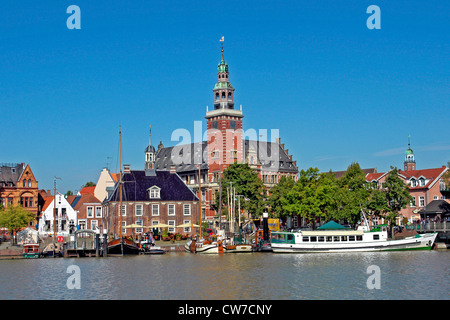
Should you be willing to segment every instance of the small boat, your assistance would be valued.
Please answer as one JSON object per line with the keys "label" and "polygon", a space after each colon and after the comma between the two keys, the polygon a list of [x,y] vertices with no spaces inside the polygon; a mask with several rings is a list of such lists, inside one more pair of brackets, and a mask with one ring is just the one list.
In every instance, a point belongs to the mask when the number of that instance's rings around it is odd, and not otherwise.
{"label": "small boat", "polygon": [[113,254],[114,254],[121,255],[119,254],[126,255],[139,254],[140,250],[140,248],[132,241],[125,238],[121,239],[116,239],[109,242],[108,245],[107,249],[108,255]]}
{"label": "small boat", "polygon": [[215,254],[224,253],[224,247],[221,241],[211,241],[206,239],[202,239],[197,241],[195,240],[190,240],[185,243],[185,251],[193,253],[208,254]]}
{"label": "small boat", "polygon": [[40,254],[39,248],[39,244],[37,243],[27,243],[23,245],[23,254],[24,258],[39,258],[41,253]]}
{"label": "small boat", "polygon": [[253,252],[253,246],[250,244],[237,244],[235,245],[228,245],[224,246],[224,252],[227,253],[238,253]]}
{"label": "small boat", "polygon": [[366,226],[359,226],[357,230],[347,229],[333,222],[334,226],[330,229],[324,228],[320,230],[288,232],[272,232],[271,237],[271,246],[274,253],[300,253],[323,252],[352,252],[375,251],[417,250],[430,250],[434,243],[438,233],[435,233],[417,235],[398,240],[388,239],[387,225],[382,225],[371,230]]}
{"label": "small boat", "polygon": [[165,254],[166,252],[165,250],[158,246],[150,246],[152,247],[147,247],[141,250],[140,253],[141,254],[146,254],[144,255],[151,254]]}
{"label": "small boat", "polygon": [[42,256],[47,257],[61,257],[62,255],[62,251],[61,244],[59,243],[50,243],[50,244],[46,246],[42,252]]}

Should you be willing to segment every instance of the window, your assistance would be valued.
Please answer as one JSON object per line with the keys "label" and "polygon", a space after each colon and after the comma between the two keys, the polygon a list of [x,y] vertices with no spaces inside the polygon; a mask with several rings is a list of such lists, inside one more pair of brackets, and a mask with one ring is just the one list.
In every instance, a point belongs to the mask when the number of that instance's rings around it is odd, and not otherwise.
{"label": "window", "polygon": [[315,236],[311,236],[310,239],[311,242],[316,242],[317,241],[317,237]]}
{"label": "window", "polygon": [[425,203],[424,196],[419,196],[419,205],[420,207],[424,207],[425,205]]}
{"label": "window", "polygon": [[357,241],[362,241],[363,240],[363,236],[361,235],[357,235],[356,238]]}
{"label": "window", "polygon": [[[190,232],[191,232],[191,228],[189,227],[185,227],[184,230],[185,233]],[[189,220],[184,220],[183,223],[186,224],[188,224],[192,222]]]}
{"label": "window", "polygon": [[98,227],[98,220],[91,220],[91,230],[96,230]]}
{"label": "window", "polygon": [[435,195],[433,198],[433,200],[438,200],[438,196]]}
{"label": "window", "polygon": [[324,236],[319,236],[318,239],[319,242],[324,242],[325,240],[324,241]]}
{"label": "window", "polygon": [[93,207],[87,207],[87,218],[93,218]]}
{"label": "window", "polygon": [[349,236],[349,241],[355,241],[355,236]]}
{"label": "window", "polygon": [[410,207],[416,207],[416,198],[417,197],[413,196],[411,202],[410,203]]}
{"label": "window", "polygon": [[327,236],[326,239],[327,242],[332,242],[332,236]]}
{"label": "window", "polygon": [[340,237],[338,236],[333,236],[333,241],[335,242],[339,242],[340,241]]}
{"label": "window", "polygon": [[307,236],[303,236],[302,239],[303,242],[309,242],[309,237]]}
{"label": "window", "polygon": [[236,130],[236,121],[230,121],[230,129],[235,130]]}
{"label": "window", "polygon": [[126,216],[126,205],[122,205],[122,216]]}
{"label": "window", "polygon": [[347,236],[341,236],[341,241],[347,241]]}
{"label": "window", "polygon": [[26,180],[24,178],[23,183],[23,187],[26,187]]}
{"label": "window", "polygon": [[102,207],[98,206],[96,208],[96,215],[95,213],[96,218],[101,218],[102,216]]}
{"label": "window", "polygon": [[373,236],[373,240],[379,240],[379,235],[378,234],[374,234]]}
{"label": "window", "polygon": [[168,228],[168,232],[171,233],[175,232],[175,220],[168,220],[168,224],[170,227]]}
{"label": "window", "polygon": [[136,204],[135,209],[135,215],[138,216],[142,216],[143,209],[143,205],[141,204]]}
{"label": "window", "polygon": [[410,181],[411,187],[416,187],[417,186],[417,182],[413,177]]}
{"label": "window", "polygon": [[421,186],[425,186],[425,179],[424,178],[420,178],[419,181],[419,185]]}
{"label": "window", "polygon": [[155,216],[159,216],[159,205],[157,204],[152,204],[152,215]]}
{"label": "window", "polygon": [[29,179],[28,182],[28,187],[31,187],[31,179]]}
{"label": "window", "polygon": [[183,209],[184,216],[185,215],[191,215],[191,208],[190,204],[184,204]]}
{"label": "window", "polygon": [[[214,129],[218,129],[218,121],[212,121],[212,128]],[[218,95],[217,93],[217,97],[218,99]]]}
{"label": "window", "polygon": [[156,186],[154,186],[148,189],[149,193],[149,198],[152,199],[159,199],[160,197],[160,188]]}
{"label": "window", "polygon": [[237,151],[236,150],[232,150],[231,153],[231,158],[233,159],[237,159]]}
{"label": "window", "polygon": [[170,216],[175,215],[175,205],[173,204],[169,204],[168,207],[168,215]]}
{"label": "window", "polygon": [[[137,233],[141,233],[143,232],[143,228],[136,228],[135,231]],[[137,223],[135,224],[142,226],[143,224],[144,223],[140,220],[139,220],[135,222]]]}

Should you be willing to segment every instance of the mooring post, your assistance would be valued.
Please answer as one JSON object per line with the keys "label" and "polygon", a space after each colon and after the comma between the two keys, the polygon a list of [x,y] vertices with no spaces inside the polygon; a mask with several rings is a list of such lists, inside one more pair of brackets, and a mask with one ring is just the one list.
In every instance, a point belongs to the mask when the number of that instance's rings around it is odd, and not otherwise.
{"label": "mooring post", "polygon": [[98,230],[97,229],[95,241],[96,256],[99,257],[100,240],[100,231]]}

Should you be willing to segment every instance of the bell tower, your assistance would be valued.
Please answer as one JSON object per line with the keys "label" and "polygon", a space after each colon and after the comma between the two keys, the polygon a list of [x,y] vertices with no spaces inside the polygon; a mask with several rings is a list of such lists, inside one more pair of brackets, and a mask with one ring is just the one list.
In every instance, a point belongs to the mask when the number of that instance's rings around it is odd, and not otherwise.
{"label": "bell tower", "polygon": [[217,180],[217,175],[222,173],[225,168],[230,164],[236,162],[243,163],[242,118],[244,117],[242,113],[242,106],[238,111],[234,107],[234,98],[235,90],[229,79],[229,69],[224,57],[223,42],[224,38],[222,36],[221,43],[221,59],[217,68],[218,81],[213,88],[214,108],[212,111],[207,108],[206,116],[207,124],[207,147],[208,153],[207,158],[209,170],[208,177],[209,182]]}
{"label": "bell tower", "polygon": [[149,144],[146,148],[145,151],[145,166],[144,168],[146,177],[147,176],[152,176],[156,175],[155,168],[156,151],[154,146],[152,145],[151,138],[151,128],[152,126],[150,124]]}
{"label": "bell tower", "polygon": [[410,146],[410,136],[408,136],[408,148],[405,152],[404,169],[404,171],[407,171],[416,170],[416,164],[415,160],[414,153]]}

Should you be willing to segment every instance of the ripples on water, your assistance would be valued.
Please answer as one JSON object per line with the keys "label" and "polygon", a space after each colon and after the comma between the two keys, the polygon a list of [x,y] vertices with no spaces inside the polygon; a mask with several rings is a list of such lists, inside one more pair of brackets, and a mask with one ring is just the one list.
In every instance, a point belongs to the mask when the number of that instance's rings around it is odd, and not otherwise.
{"label": "ripples on water", "polygon": [[[448,299],[450,269],[449,262],[449,252],[398,252],[311,254],[283,254],[263,253],[212,255],[206,255],[183,253],[170,253],[163,255],[98,258],[58,259],[32,259],[0,261],[0,299],[165,299],[212,299],[216,300],[235,299],[257,300],[270,299],[284,300],[309,299]],[[381,289],[368,290],[366,283],[369,276],[366,268],[371,265],[378,265],[381,271]],[[66,283],[71,274],[66,272],[69,265],[78,265],[81,271],[81,289],[68,289]]]}

